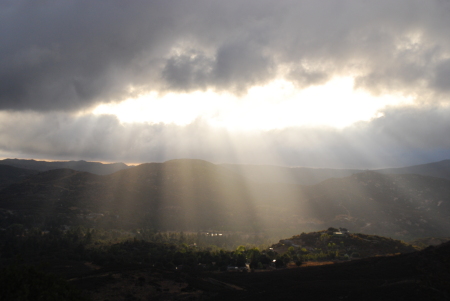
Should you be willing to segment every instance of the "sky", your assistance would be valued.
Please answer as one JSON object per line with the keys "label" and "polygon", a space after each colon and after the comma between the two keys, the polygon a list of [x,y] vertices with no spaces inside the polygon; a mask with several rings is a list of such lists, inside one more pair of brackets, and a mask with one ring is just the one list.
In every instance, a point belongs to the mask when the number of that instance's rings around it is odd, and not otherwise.
{"label": "sky", "polygon": [[450,159],[450,0],[325,0],[321,1],[291,0],[197,0],[183,1],[166,0],[104,1],[0,0],[0,158],[29,158],[53,160],[78,160],[133,163],[158,162],[179,158],[203,159],[215,163],[265,164],[289,166],[346,168],[367,168],[398,167]]}

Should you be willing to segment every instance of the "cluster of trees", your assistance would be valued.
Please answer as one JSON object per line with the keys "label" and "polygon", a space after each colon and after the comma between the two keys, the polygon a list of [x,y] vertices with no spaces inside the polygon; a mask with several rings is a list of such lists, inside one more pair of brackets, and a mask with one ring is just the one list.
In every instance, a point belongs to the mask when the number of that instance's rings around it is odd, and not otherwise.
{"label": "cluster of trees", "polygon": [[[333,228],[321,231],[300,234],[292,237],[288,240],[281,241],[274,246],[280,248],[285,243],[295,245],[288,248],[286,254],[288,254],[293,261],[312,261],[333,260],[337,259],[342,260],[347,260],[351,258],[367,257],[391,254],[412,252],[416,250],[414,247],[401,241],[375,235],[368,235],[359,233],[353,234],[348,233],[344,234],[334,234],[340,230]],[[301,248],[297,245],[307,246],[307,248]]]}
{"label": "cluster of trees", "polygon": [[243,245],[247,248],[257,247],[260,249],[266,248],[276,239],[265,234],[255,234],[251,235],[234,232],[225,234],[217,232],[210,233],[200,232],[196,233],[174,232],[157,232],[147,229],[140,229],[133,232],[133,236],[142,240],[163,243],[169,243],[177,245],[185,244],[190,245],[194,245],[199,248],[205,248],[209,250],[225,249],[226,250],[234,250],[239,246]]}
{"label": "cluster of trees", "polygon": [[[157,232],[142,229],[130,231],[93,229],[79,227],[64,231],[57,228],[51,228],[47,231],[37,228],[25,229],[24,225],[14,224],[0,232],[0,262],[6,262],[18,254],[30,260],[41,260],[46,257],[75,260],[89,261],[100,265],[136,263],[147,264],[162,268],[174,269],[181,266],[185,269],[220,270],[226,270],[227,266],[243,266],[248,265],[252,269],[259,269],[271,267],[281,267],[291,262],[301,265],[304,261],[316,261],[340,259],[348,259],[349,255],[353,257],[366,256],[368,251],[378,250],[388,253],[394,251],[405,252],[413,248],[401,242],[386,238],[356,234],[348,235],[343,238],[332,237],[331,231],[322,231],[302,234],[291,238],[290,242],[301,241],[306,245],[313,246],[306,249],[296,246],[291,246],[282,254],[278,254],[269,248],[267,237],[259,236],[244,237],[238,234],[223,235],[207,233]],[[259,242],[265,242],[268,244],[255,244]]]}
{"label": "cluster of trees", "polygon": [[[314,250],[308,251],[304,248],[299,248],[289,247],[288,252],[283,255],[290,257],[292,261],[296,262],[317,261],[327,261],[339,259],[342,260],[346,260],[351,259],[349,255],[341,251],[337,248],[335,244],[331,243],[325,249],[319,248],[315,248]],[[354,252],[353,257],[359,257],[359,253]]]}
{"label": "cluster of trees", "polygon": [[[369,246],[373,249],[383,249],[393,245],[400,250],[404,244],[390,239],[361,235],[348,235],[344,239],[333,237],[330,231],[303,233],[288,240],[293,244],[296,240],[316,247],[307,249],[295,245],[285,248],[286,252],[279,254],[268,246],[268,238],[256,235],[244,237],[238,234],[221,235],[217,233],[193,233],[157,232],[142,229],[130,231],[94,229],[78,227],[63,231],[57,227],[52,227],[47,230],[36,228],[27,229],[23,224],[13,224],[0,231],[0,275],[2,275],[2,283],[11,283],[11,289],[2,292],[10,299],[24,300],[34,293],[36,289],[54,291],[56,300],[69,300],[65,296],[76,295],[67,284],[32,267],[14,264],[20,258],[25,259],[27,264],[34,265],[44,262],[49,259],[68,260],[90,262],[104,267],[137,264],[172,270],[180,269],[188,272],[211,271],[225,271],[231,267],[243,267],[237,270],[277,268],[283,267],[292,262],[299,266],[306,261],[314,261],[343,259],[345,249],[364,250]],[[353,257],[358,256],[357,252],[353,252]]]}
{"label": "cluster of trees", "polygon": [[24,225],[14,224],[0,232],[0,259],[3,264],[10,262],[19,255],[31,262],[38,262],[50,258],[55,259],[88,261],[102,266],[118,264],[145,264],[168,269],[182,268],[186,270],[196,270],[225,271],[228,266],[244,267],[247,263],[252,268],[265,268],[275,262],[278,267],[286,263],[287,259],[264,247],[249,244],[236,246],[232,249],[221,248],[209,243],[213,242],[227,246],[233,245],[239,240],[238,236],[234,237],[202,234],[168,233],[160,233],[147,230],[142,230],[130,232],[114,230],[90,229],[79,227],[65,231],[55,228],[45,231],[39,228],[25,229]]}

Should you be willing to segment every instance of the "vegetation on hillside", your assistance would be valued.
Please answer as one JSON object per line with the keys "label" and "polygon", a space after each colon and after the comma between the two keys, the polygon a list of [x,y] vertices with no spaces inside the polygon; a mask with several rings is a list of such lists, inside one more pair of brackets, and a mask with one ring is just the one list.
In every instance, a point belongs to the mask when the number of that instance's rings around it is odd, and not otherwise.
{"label": "vegetation on hillside", "polygon": [[342,179],[330,179],[316,185],[308,186],[280,183],[256,183],[223,166],[199,160],[173,160],[163,163],[151,163],[125,169],[110,175],[102,176],[66,169],[52,170],[35,175],[22,182],[11,185],[0,191],[0,209],[9,210],[9,214],[0,213],[0,227],[6,227],[12,223],[20,223],[30,227],[48,228],[55,225],[82,226],[90,228],[123,229],[150,228],[160,231],[236,231],[255,233],[276,231],[284,236],[293,235],[299,228],[306,232],[315,231],[334,225],[349,228],[356,232],[388,236],[406,240],[427,236],[448,236],[450,232],[450,203],[448,198],[450,187],[449,180],[415,175],[384,175],[373,172],[365,172]]}
{"label": "vegetation on hillside", "polygon": [[[272,270],[284,267],[288,264],[302,266],[303,262],[311,260],[317,261],[324,260],[347,261],[344,252],[352,251],[350,259],[360,258],[368,256],[410,252],[415,249],[401,242],[382,237],[362,234],[349,234],[345,237],[335,237],[334,233],[338,230],[331,228],[323,231],[299,234],[272,246],[241,245],[231,249],[221,249],[217,245],[225,242],[233,244],[228,238],[216,234],[155,232],[141,229],[135,231],[91,229],[80,227],[62,231],[56,227],[47,231],[40,229],[26,229],[23,225],[15,224],[0,232],[0,268],[7,275],[13,274],[11,287],[6,293],[12,296],[23,296],[18,293],[24,284],[31,291],[39,290],[48,295],[46,290],[53,291],[55,296],[66,296],[67,292],[72,296],[79,296],[77,292],[62,279],[77,279],[76,283],[92,292],[99,290],[89,285],[90,281],[101,281],[105,283],[119,283],[133,277],[136,287],[142,287],[150,274],[152,279],[160,279],[157,284],[151,282],[147,284],[157,289],[153,293],[166,295],[160,288],[161,283],[167,283],[169,277],[181,282],[182,294],[199,291],[195,287],[205,290],[223,290],[224,283],[205,279],[211,279],[225,271],[249,271]],[[444,276],[433,276],[426,264],[420,266],[434,287],[438,281],[445,281],[446,270],[442,272]],[[128,270],[136,270],[121,281],[115,275],[125,275]],[[85,275],[94,279],[83,282]],[[26,295],[23,300],[33,300]],[[47,276],[50,272],[59,276]],[[60,300],[72,300],[61,297]]]}
{"label": "vegetation on hillside", "polygon": [[[307,261],[333,261],[350,275],[360,267],[390,271],[389,263],[406,269],[391,281],[404,277],[413,284],[420,283],[425,292],[432,291],[435,296],[445,296],[449,282],[448,247],[426,248],[422,253],[410,253],[421,247],[446,241],[438,238],[415,240],[415,247],[393,239],[370,234],[352,233],[336,228],[299,234],[271,245],[285,230],[297,233],[296,229],[307,231],[331,223],[352,229],[366,229],[371,233],[377,232],[396,233],[444,233],[449,209],[447,180],[413,175],[391,176],[368,172],[341,179],[332,179],[310,187],[282,184],[261,184],[249,182],[230,171],[201,160],[175,160],[160,164],[148,164],[124,170],[108,176],[101,176],[67,169],[54,170],[38,174],[2,190],[0,196],[0,263],[1,282],[8,283],[8,289],[3,291],[0,299],[32,300],[33,296],[50,296],[46,300],[77,300],[84,297],[64,280],[71,279],[78,285],[96,287],[98,278],[107,283],[124,283],[122,277],[137,287],[159,294],[157,298],[169,298],[171,289],[162,286],[170,276],[181,295],[188,292],[228,290],[234,286],[213,279],[227,279],[232,284],[234,277],[225,271],[256,271],[256,273],[237,273],[242,285],[257,278],[250,275],[279,273],[283,267],[303,266]],[[278,231],[277,236],[262,231],[273,227]],[[140,271],[131,276],[124,275],[127,270]],[[275,276],[260,276],[270,283]],[[278,270],[273,273],[257,273],[264,270]],[[383,257],[402,253],[407,255]],[[241,274],[247,274],[248,278],[241,278]],[[83,276],[90,279],[83,282]],[[109,299],[103,296],[99,300]]]}
{"label": "vegetation on hillside", "polygon": [[300,234],[287,239],[280,240],[277,244],[272,245],[272,249],[276,252],[282,254],[289,260],[300,262],[315,260],[323,261],[326,260],[345,260],[385,255],[390,255],[402,253],[410,253],[418,249],[401,241],[375,235],[370,235],[358,233],[348,233],[344,228],[342,232],[338,229],[330,227],[326,230]]}

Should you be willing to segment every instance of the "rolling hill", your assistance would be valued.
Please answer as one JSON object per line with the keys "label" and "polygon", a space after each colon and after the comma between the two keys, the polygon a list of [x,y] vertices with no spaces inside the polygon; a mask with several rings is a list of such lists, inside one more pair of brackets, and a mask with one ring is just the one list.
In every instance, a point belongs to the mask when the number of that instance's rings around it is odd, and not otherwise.
{"label": "rolling hill", "polygon": [[254,182],[226,167],[199,160],[186,160],[143,164],[103,176],[66,169],[52,170],[35,175],[22,182],[11,185],[0,191],[0,208],[14,210],[18,214],[37,215],[42,217],[34,220],[47,221],[56,219],[67,224],[82,223],[93,226],[134,228],[147,227],[164,230],[196,231],[209,229],[253,232],[276,231],[288,235],[304,231],[315,231],[332,226],[345,227],[351,231],[394,237],[407,240],[427,236],[450,236],[450,181],[445,179],[418,175],[387,175],[369,171],[342,178],[328,179],[318,184],[307,186],[282,183],[264,183]]}
{"label": "rolling hill", "polygon": [[19,168],[7,165],[0,164],[0,190],[14,183],[19,182],[27,178],[28,176],[33,175],[38,173],[39,172],[35,170]]}
{"label": "rolling hill", "polygon": [[283,239],[271,246],[274,251],[280,254],[288,252],[290,247],[294,247],[294,251],[300,254],[318,254],[321,252],[336,252],[341,259],[345,253],[347,257],[357,253],[357,258],[361,258],[379,256],[400,253],[408,253],[417,251],[417,248],[398,240],[376,235],[370,235],[359,233],[351,233],[347,232],[341,233],[339,229],[329,227],[328,230],[306,233],[302,233],[291,237],[287,239]]}

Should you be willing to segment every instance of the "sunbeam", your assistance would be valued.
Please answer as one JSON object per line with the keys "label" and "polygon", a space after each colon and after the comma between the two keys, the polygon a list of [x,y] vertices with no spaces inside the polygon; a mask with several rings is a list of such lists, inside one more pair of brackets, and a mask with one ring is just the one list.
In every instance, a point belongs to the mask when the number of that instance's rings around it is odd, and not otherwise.
{"label": "sunbeam", "polygon": [[380,110],[388,105],[401,105],[410,104],[413,99],[411,96],[391,95],[383,95],[375,96],[363,90],[354,90],[354,79],[350,77],[334,78],[323,85],[312,86],[301,90],[291,82],[284,80],[277,80],[263,86],[256,86],[249,89],[245,95],[239,96],[228,93],[222,93],[211,91],[199,91],[191,93],[171,93],[159,95],[155,92],[143,95],[137,98],[129,99],[118,104],[103,104],[94,109],[93,114],[111,114],[117,116],[124,123],[142,122],[157,123],[173,123],[179,125],[186,125],[198,118],[205,120],[211,125],[236,130],[267,130],[298,126],[330,126],[338,128],[342,128],[359,121],[367,121],[380,116]]}

